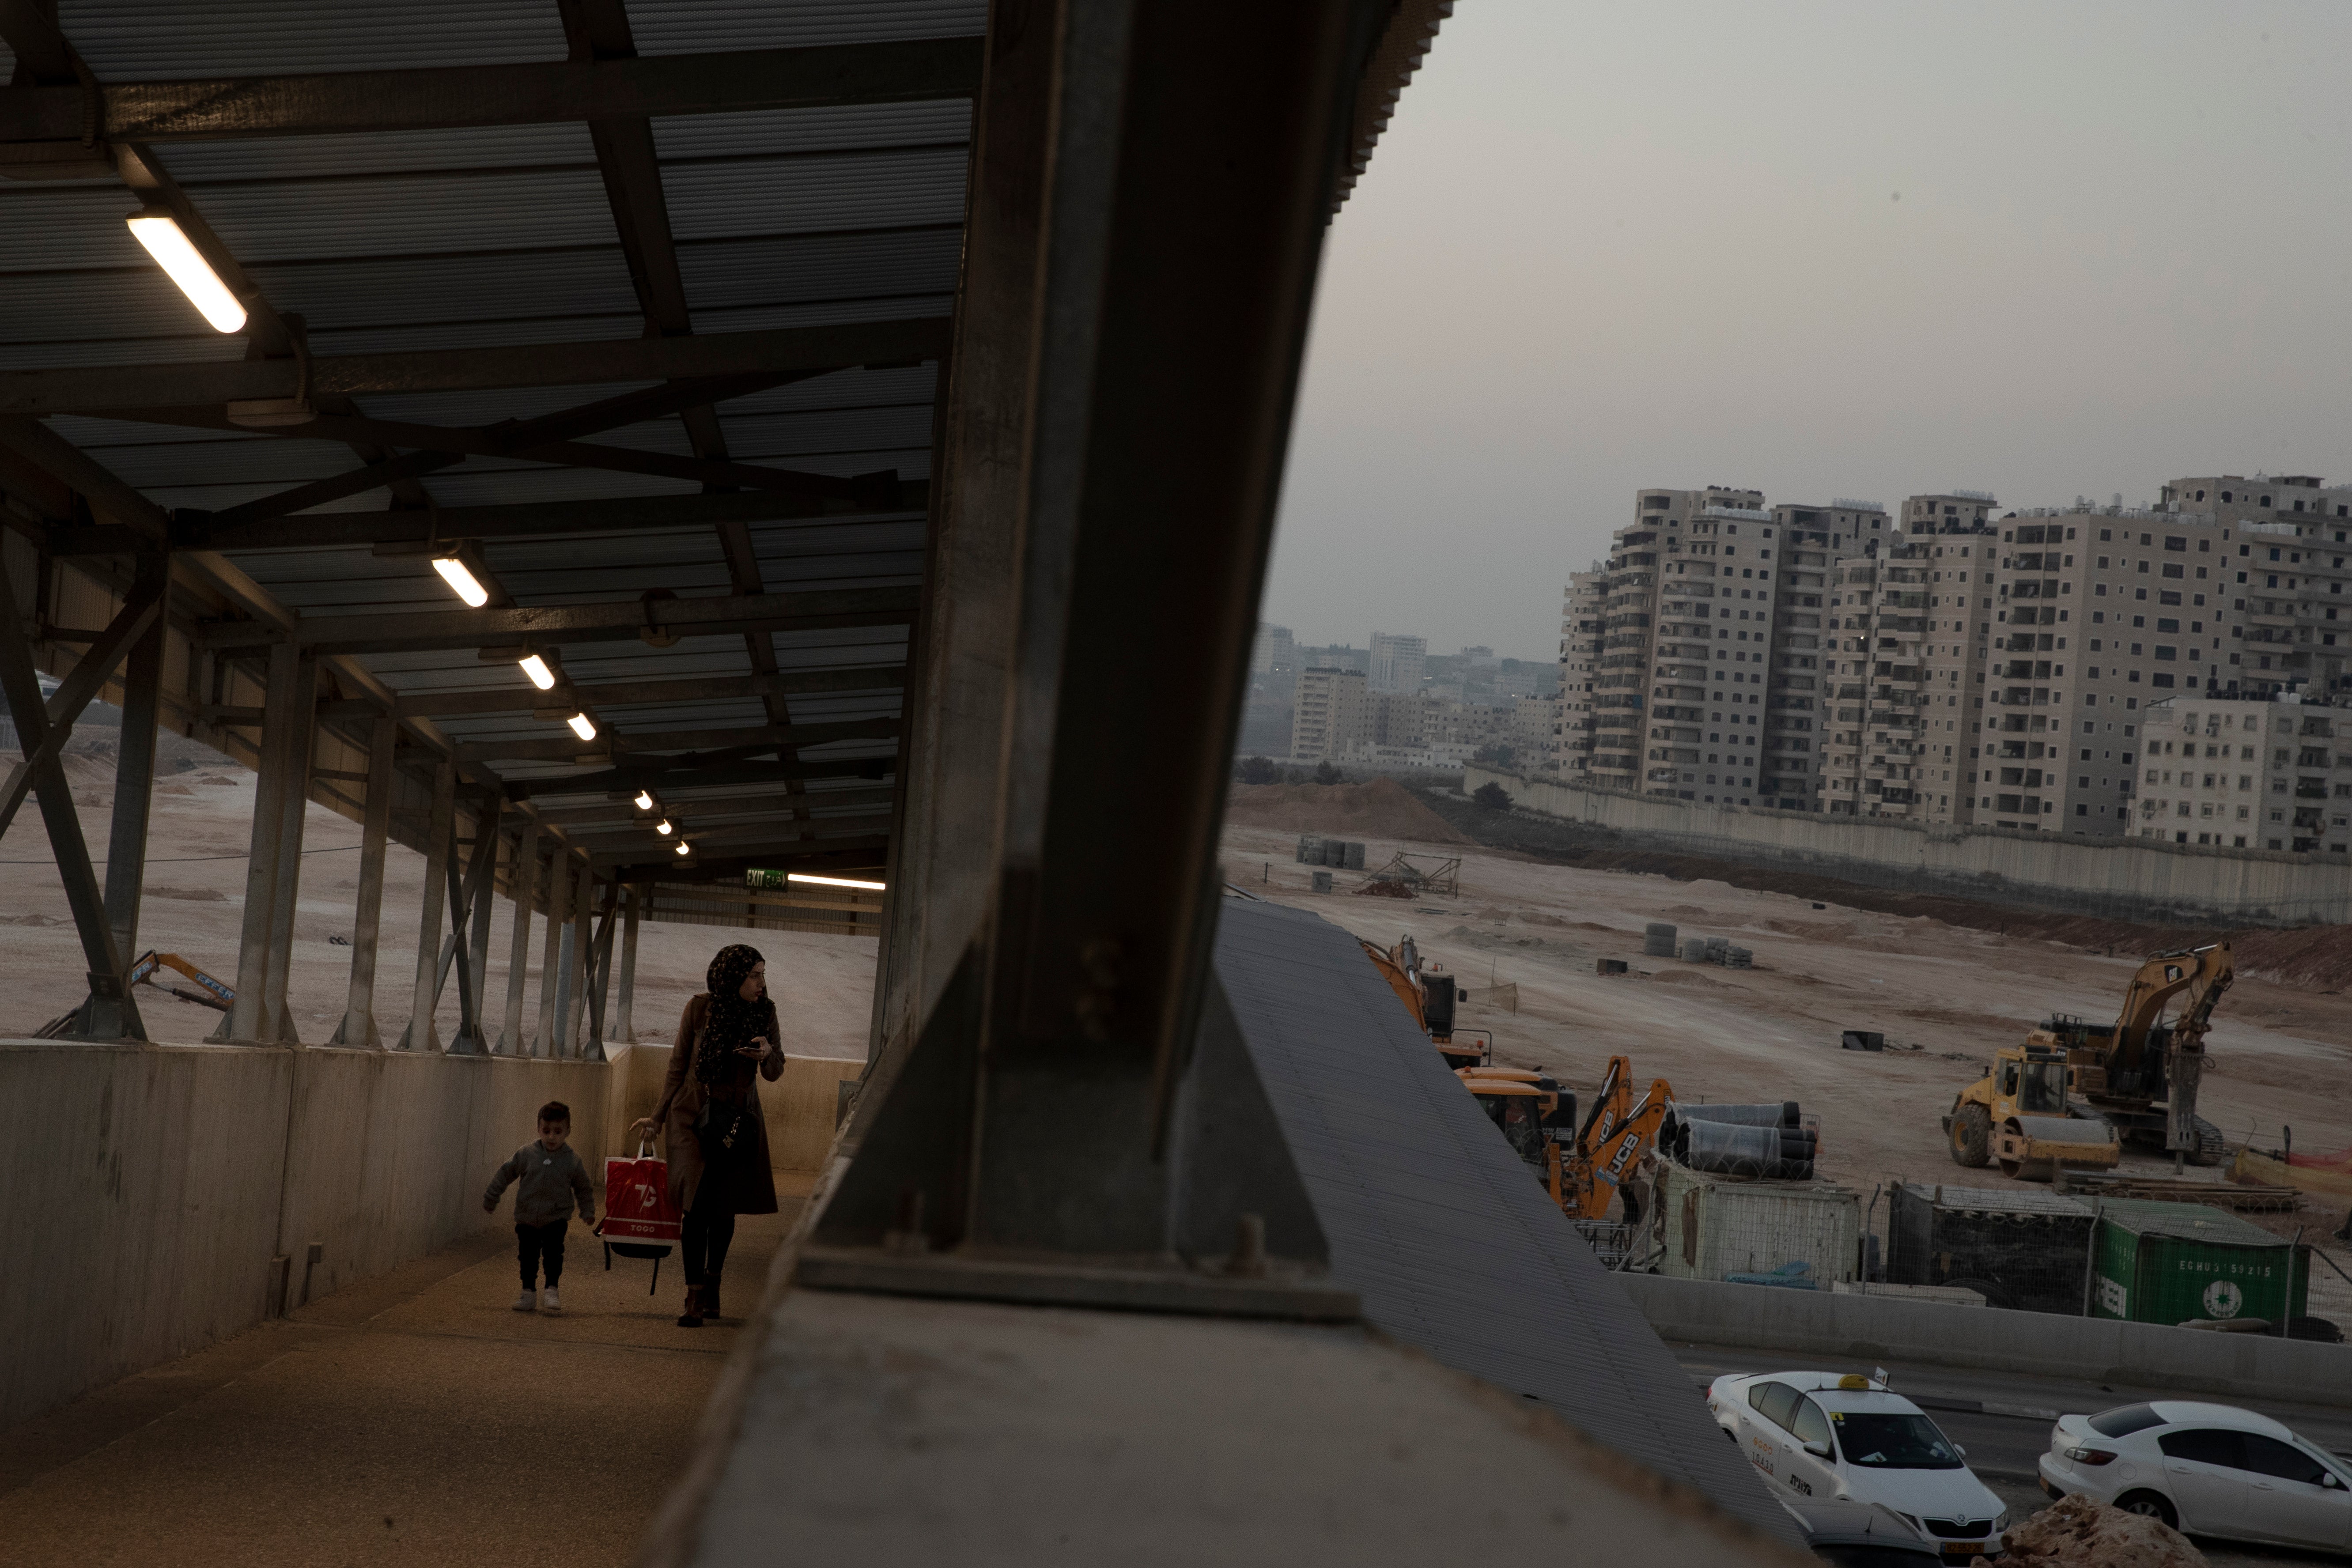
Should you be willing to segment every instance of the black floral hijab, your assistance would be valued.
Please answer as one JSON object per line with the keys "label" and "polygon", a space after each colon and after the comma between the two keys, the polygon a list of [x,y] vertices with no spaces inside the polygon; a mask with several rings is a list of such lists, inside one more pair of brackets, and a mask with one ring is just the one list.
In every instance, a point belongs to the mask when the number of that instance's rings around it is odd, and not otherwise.
{"label": "black floral hijab", "polygon": [[737,1048],[750,1046],[755,1037],[765,1037],[772,1045],[778,1043],[778,1026],[772,1001],[765,995],[756,1002],[745,1002],[740,990],[754,966],[763,962],[762,954],[746,944],[734,944],[722,949],[710,963],[706,978],[709,999],[701,1047],[694,1065],[698,1082],[712,1085],[737,1058],[732,1054]]}

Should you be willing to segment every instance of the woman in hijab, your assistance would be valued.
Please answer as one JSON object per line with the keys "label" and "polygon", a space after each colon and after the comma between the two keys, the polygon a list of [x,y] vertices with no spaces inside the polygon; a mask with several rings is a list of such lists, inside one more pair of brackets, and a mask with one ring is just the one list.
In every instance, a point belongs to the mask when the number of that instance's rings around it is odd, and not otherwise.
{"label": "woman in hijab", "polygon": [[679,1327],[699,1327],[706,1318],[719,1318],[721,1276],[738,1214],[772,1214],[778,1210],[756,1081],[778,1079],[783,1068],[776,1011],[766,994],[763,956],[747,945],[726,946],[713,958],[707,974],[708,990],[687,1004],[673,1047],[662,1098],[652,1116],[634,1124],[638,1136],[665,1132],[670,1197],[684,1214],[682,1246],[688,1287]]}

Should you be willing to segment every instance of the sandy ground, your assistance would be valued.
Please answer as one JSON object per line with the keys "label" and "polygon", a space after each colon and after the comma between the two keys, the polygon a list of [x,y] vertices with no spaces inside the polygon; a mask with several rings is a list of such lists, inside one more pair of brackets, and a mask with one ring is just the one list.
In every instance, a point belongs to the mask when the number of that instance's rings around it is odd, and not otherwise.
{"label": "sandy ground", "polygon": [[[1458,846],[1367,843],[1368,867],[1398,850],[1463,857],[1459,896],[1413,903],[1346,894],[1359,875],[1340,872],[1336,894],[1311,893],[1312,868],[1295,863],[1296,833],[1229,826],[1223,839],[1227,877],[1244,890],[1312,910],[1382,946],[1410,933],[1424,956],[1444,962],[1469,989],[1517,984],[1517,1014],[1468,1005],[1458,1022],[1493,1030],[1499,1062],[1544,1068],[1580,1092],[1595,1088],[1612,1054],[1629,1058],[1638,1089],[1663,1076],[1680,1100],[1743,1102],[1795,1100],[1821,1122],[1820,1177],[1869,1194],[1894,1180],[2000,1184],[1998,1171],[1962,1172],[1948,1156],[1938,1119],[2002,1044],[2012,1044],[2053,1011],[2111,1019],[2137,962],[1946,925],[1704,882],[1569,868]],[[2299,1150],[2352,1147],[2352,995],[2313,994],[2241,976],[2216,1010],[2200,1110],[2232,1141],[2275,1148],[2288,1124]],[[1683,938],[1717,935],[1753,950],[1755,968],[1745,972],[1642,957],[1643,926],[1672,921]],[[2352,1288],[2315,1265],[2311,1310],[2352,1328]],[[1839,1049],[1842,1030],[1883,1031],[1891,1048],[1876,1055]],[[2343,1214],[2307,1210],[2305,1238],[2342,1223]],[[2170,1175],[2168,1160],[2133,1154],[2124,1168]],[[1633,973],[1607,979],[1594,973],[1596,958],[1625,959]],[[2352,1269],[2352,1254],[2339,1245],[2330,1254]]]}
{"label": "sandy ground", "polygon": [[[176,952],[234,985],[256,775],[222,758],[160,779],[153,805],[139,947]],[[0,842],[0,950],[10,981],[0,994],[0,1037],[23,1037],[83,1000],[87,969],[37,808],[28,801]],[[331,942],[353,929],[360,826],[316,803],[309,806],[289,1001],[305,1042],[323,1043],[341,1020],[350,982],[351,949]],[[863,1058],[866,1048],[876,944],[872,938],[761,931],[748,935],[767,958],[770,980],[793,1054]],[[723,928],[649,923],[641,925],[634,1021],[640,1038],[667,1040],[716,951],[736,938]],[[374,1006],[380,1033],[395,1041],[412,1013],[425,858],[395,844],[388,848]],[[69,759],[82,828],[102,880],[110,815],[110,766],[88,756]],[[164,1043],[197,1043],[218,1024],[221,1015],[145,985],[137,994],[152,1038]],[[503,898],[494,900],[488,993],[493,1031],[504,1017],[514,907]],[[536,1032],[544,924],[534,920],[526,984],[524,1029]],[[459,1017],[454,977],[445,987],[436,1023],[446,1041]]]}

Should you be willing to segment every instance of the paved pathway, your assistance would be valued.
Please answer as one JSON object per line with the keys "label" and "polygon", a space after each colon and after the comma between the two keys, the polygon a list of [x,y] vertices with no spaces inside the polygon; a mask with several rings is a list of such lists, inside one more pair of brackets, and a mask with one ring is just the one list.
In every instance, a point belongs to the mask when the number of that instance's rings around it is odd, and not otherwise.
{"label": "paved pathway", "polygon": [[649,1264],[620,1259],[605,1273],[599,1244],[573,1226],[559,1318],[515,1313],[511,1233],[488,1233],[176,1362],[130,1377],[0,1436],[0,1559],[29,1564],[451,1564],[583,1568],[629,1563],[649,1518],[682,1468],[698,1417],[801,1200],[786,1196],[784,1215],[742,1219],[728,1272],[730,1322],[685,1331],[673,1324],[684,1285],[674,1257],[663,1265],[658,1295],[647,1296]]}

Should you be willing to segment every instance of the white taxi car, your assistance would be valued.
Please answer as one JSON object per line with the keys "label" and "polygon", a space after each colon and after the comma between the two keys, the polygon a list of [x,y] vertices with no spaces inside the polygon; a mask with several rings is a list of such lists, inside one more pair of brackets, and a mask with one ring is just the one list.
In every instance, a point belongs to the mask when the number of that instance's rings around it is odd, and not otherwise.
{"label": "white taxi car", "polygon": [[2038,1461],[2043,1489],[2054,1497],[2077,1491],[2194,1534],[2342,1552],[2352,1551],[2352,1464],[2273,1420],[2237,1407],[2195,1402],[2163,1400],[2114,1408],[2094,1415],[2063,1415],[2053,1427],[2050,1449]]}
{"label": "white taxi car", "polygon": [[1946,1560],[1965,1562],[1974,1555],[1997,1553],[2009,1521],[2003,1503],[1966,1467],[1964,1453],[1916,1405],[1871,1378],[1812,1370],[1758,1374],[1727,1373],[1711,1383],[1706,1397],[1717,1422],[1769,1484],[1790,1494],[1883,1504],[1936,1540]]}

